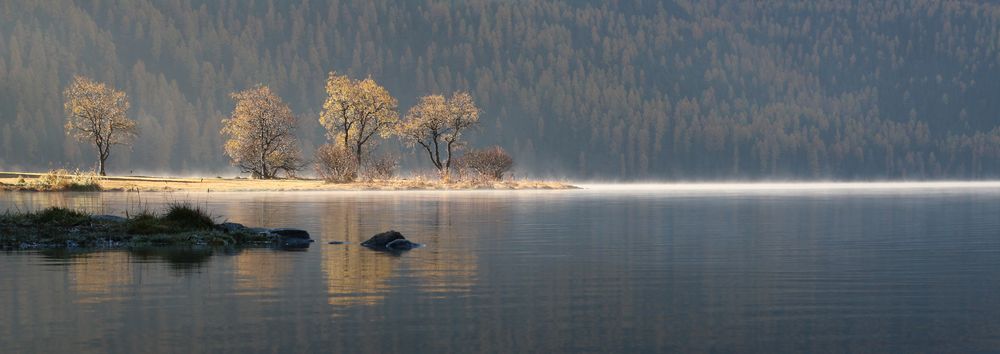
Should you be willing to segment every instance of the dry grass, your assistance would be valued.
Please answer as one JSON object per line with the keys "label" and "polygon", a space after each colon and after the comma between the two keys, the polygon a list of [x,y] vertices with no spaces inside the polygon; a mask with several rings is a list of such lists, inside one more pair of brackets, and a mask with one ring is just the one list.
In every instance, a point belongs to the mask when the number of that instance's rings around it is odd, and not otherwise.
{"label": "dry grass", "polygon": [[[100,189],[106,191],[202,191],[225,192],[256,191],[353,191],[376,190],[388,191],[397,190],[532,190],[555,189],[573,189],[577,187],[562,182],[552,181],[514,180],[497,181],[475,180],[443,181],[436,178],[397,178],[386,180],[361,181],[340,184],[308,179],[262,180],[210,178],[166,178],[109,176],[100,179]],[[16,183],[18,175],[32,175],[24,173],[0,173],[0,189],[19,190],[10,186]]]}
{"label": "dry grass", "polygon": [[[72,172],[62,169],[57,170],[53,170],[43,174],[19,174],[16,178],[0,179],[0,190],[52,191],[99,191],[102,189],[101,182],[101,177],[92,172],[84,172],[78,171]],[[24,175],[34,175],[35,178],[25,180]]]}

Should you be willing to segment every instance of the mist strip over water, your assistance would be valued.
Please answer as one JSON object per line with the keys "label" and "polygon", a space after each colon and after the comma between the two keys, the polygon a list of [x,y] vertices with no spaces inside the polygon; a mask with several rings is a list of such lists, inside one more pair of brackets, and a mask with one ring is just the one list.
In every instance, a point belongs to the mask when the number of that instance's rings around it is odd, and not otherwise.
{"label": "mist strip over water", "polygon": [[891,189],[895,190],[916,189],[965,189],[1000,188],[1000,181],[936,181],[932,182],[737,182],[705,183],[698,182],[686,183],[575,183],[575,185],[585,189],[598,190],[644,190],[685,191],[709,191],[730,190],[734,191],[751,190],[880,190]]}

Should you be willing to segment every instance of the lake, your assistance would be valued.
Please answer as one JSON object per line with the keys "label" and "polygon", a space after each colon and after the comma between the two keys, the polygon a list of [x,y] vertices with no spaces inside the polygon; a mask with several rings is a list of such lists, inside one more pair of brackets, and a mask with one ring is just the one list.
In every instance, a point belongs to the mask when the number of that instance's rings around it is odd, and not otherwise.
{"label": "lake", "polygon": [[[270,249],[147,249],[104,251],[25,251],[0,253],[0,352],[336,352],[341,353],[442,352],[714,352],[783,353],[820,352],[994,352],[1000,349],[1000,188],[992,185],[914,187],[885,185],[833,185],[754,187],[591,186],[587,189],[562,191],[195,193],[0,193],[0,209],[33,209],[54,205],[121,214],[183,200],[205,207],[223,219],[253,226],[305,228],[318,240],[308,250],[294,252]],[[357,245],[373,234],[394,228],[425,247],[397,255],[369,250]]]}

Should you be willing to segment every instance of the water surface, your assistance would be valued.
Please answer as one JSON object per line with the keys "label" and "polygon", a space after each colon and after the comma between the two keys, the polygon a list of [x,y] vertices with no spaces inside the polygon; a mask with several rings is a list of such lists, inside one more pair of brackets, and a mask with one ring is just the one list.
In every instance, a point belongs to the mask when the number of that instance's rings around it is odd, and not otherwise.
{"label": "water surface", "polygon": [[[5,352],[466,352],[944,352],[989,352],[1000,346],[1000,189],[986,185],[969,188],[942,186],[931,188],[627,188],[532,192],[480,192],[170,193],[0,193],[0,209],[31,209],[54,205],[117,213],[159,208],[172,201],[192,201],[229,220],[254,226],[297,227],[309,230],[319,241],[303,253],[264,249],[149,249],[97,252],[34,251],[0,253],[0,348]],[[394,228],[427,247],[399,255],[371,251],[356,245],[372,234]]]}

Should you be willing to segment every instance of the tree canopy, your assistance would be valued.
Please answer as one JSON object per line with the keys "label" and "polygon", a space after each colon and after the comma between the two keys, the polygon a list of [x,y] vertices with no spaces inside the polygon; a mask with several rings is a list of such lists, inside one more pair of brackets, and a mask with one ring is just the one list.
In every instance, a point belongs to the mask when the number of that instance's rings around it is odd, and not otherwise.
{"label": "tree canopy", "polygon": [[456,92],[448,99],[441,95],[433,95],[422,97],[418,103],[408,111],[404,120],[397,125],[396,134],[410,147],[419,146],[427,153],[432,163],[439,172],[446,175],[451,167],[454,151],[464,146],[461,133],[477,124],[479,120],[479,111],[470,95],[465,92]]}
{"label": "tree canopy", "polygon": [[356,80],[331,72],[326,85],[327,96],[319,121],[327,130],[328,137],[336,142],[340,142],[354,154],[358,167],[363,166],[364,156],[375,142],[372,137],[388,135],[392,126],[398,121],[398,101],[383,87],[378,84],[370,77],[363,80]]}
{"label": "tree canopy", "polygon": [[265,179],[276,178],[280,172],[293,174],[304,166],[297,140],[294,134],[297,124],[296,119],[288,106],[266,86],[260,85],[253,88],[231,94],[236,105],[230,118],[223,120],[221,133],[228,138],[224,146],[224,151],[231,159],[233,165],[239,167],[242,172],[251,173],[253,177]]}
{"label": "tree canopy", "polygon": [[130,145],[138,133],[138,129],[135,122],[127,117],[129,102],[125,93],[114,89],[104,84],[82,76],[75,76],[72,82],[64,91],[65,100],[64,107],[68,118],[65,125],[66,135],[70,135],[82,142],[92,142],[97,149],[99,162],[99,174],[104,177],[106,160],[110,157],[111,147],[115,145]]}

